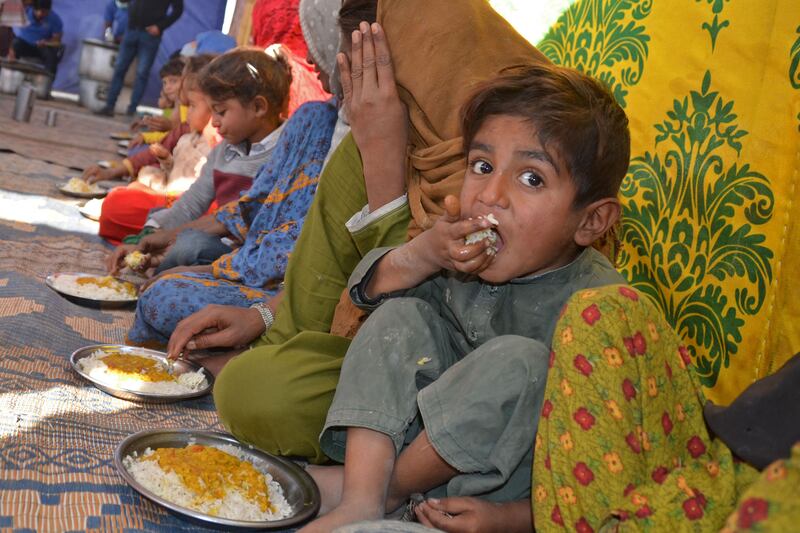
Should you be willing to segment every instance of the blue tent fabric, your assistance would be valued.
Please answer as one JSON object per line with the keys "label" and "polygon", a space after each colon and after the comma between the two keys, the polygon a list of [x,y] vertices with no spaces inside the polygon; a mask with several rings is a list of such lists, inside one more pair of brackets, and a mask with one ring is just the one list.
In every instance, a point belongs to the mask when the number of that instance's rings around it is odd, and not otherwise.
{"label": "blue tent fabric", "polygon": [[[53,0],[53,9],[62,18],[64,25],[64,33],[63,40],[66,47],[65,54],[59,66],[58,73],[54,83],[54,89],[73,93],[77,93],[79,89],[78,67],[80,58],[80,48],[83,40],[89,38],[102,38],[104,25],[103,16],[107,0]],[[160,90],[160,82],[158,71],[172,53],[179,50],[188,42],[194,40],[199,33],[210,30],[221,29],[224,17],[226,0],[185,1],[183,14],[177,22],[165,31],[159,51],[156,58],[142,103],[153,106],[157,102]]]}

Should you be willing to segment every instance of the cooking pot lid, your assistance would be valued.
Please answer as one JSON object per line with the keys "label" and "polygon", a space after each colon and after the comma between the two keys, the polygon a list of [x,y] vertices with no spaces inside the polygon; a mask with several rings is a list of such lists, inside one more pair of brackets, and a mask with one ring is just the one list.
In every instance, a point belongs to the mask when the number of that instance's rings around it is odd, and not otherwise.
{"label": "cooking pot lid", "polygon": [[17,61],[13,61],[6,59],[0,59],[0,68],[20,71],[28,74],[52,76],[49,72],[42,67],[30,63]]}

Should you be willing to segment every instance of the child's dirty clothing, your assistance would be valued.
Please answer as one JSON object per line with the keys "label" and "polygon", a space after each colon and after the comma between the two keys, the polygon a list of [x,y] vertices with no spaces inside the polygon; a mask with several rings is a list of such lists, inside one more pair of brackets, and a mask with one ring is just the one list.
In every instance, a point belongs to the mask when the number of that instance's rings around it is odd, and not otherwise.
{"label": "child's dirty clothing", "polygon": [[424,429],[440,457],[462,473],[433,494],[437,496],[478,495],[497,501],[509,501],[529,496],[533,442],[543,399],[553,329],[564,304],[577,290],[622,282],[622,278],[599,252],[588,248],[570,264],[547,273],[516,279],[500,285],[486,284],[476,277],[444,272],[414,288],[370,300],[363,293],[378,262],[391,248],[370,251],[350,278],[351,295],[355,303],[366,310],[381,306],[364,324],[350,346],[342,368],[340,381],[321,436],[322,449],[329,457],[344,460],[345,427],[364,427],[384,433],[393,439],[398,452]]}

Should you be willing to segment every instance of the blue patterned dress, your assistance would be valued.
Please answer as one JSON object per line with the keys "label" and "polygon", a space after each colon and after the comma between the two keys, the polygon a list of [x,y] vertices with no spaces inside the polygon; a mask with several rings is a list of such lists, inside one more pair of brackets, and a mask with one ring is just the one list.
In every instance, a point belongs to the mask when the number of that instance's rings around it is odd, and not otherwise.
{"label": "blue patterned dress", "polygon": [[252,186],[238,201],[225,205],[217,211],[216,217],[242,245],[230,253],[222,256],[212,266],[213,274],[188,273],[167,275],[152,284],[139,298],[134,325],[128,335],[129,342],[137,344],[162,344],[167,342],[178,322],[210,304],[230,305],[244,307],[274,296],[284,275],[290,253],[300,233],[304,219],[314,197],[337,119],[337,109],[333,101],[306,103],[297,110],[286,124],[271,158],[260,170]]}

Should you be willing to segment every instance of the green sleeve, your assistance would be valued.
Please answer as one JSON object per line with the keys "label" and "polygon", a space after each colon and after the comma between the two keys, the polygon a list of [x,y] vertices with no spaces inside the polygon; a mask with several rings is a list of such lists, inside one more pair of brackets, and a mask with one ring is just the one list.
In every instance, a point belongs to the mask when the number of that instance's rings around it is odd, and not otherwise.
{"label": "green sleeve", "polygon": [[389,246],[395,246],[406,242],[408,228],[410,220],[410,211],[407,203],[404,204],[381,217],[365,227],[351,234],[352,238],[359,253],[363,256],[375,248]]}
{"label": "green sleeve", "polygon": [[285,342],[302,331],[329,332],[335,309],[352,273],[365,254],[372,248],[405,242],[409,216],[407,208],[390,213],[359,232],[358,243],[344,224],[367,203],[367,198],[361,159],[352,135],[347,135],[324,169],[314,200],[305,220],[301,234],[290,256],[285,279],[284,298],[276,313],[276,321],[263,341],[274,344]]}

